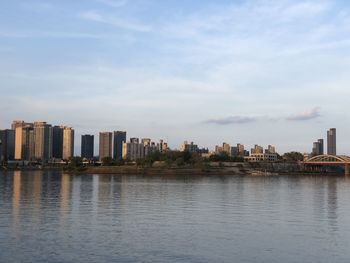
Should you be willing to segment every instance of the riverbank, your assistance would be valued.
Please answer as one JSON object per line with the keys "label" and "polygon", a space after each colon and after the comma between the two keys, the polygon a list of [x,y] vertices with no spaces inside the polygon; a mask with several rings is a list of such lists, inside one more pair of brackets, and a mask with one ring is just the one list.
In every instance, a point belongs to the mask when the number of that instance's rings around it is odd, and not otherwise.
{"label": "riverbank", "polygon": [[159,167],[145,167],[134,165],[110,166],[85,166],[79,167],[59,166],[29,167],[10,168],[4,170],[11,171],[61,171],[67,174],[75,175],[96,174],[127,175],[187,175],[210,176],[221,176],[225,175],[230,176],[268,176],[301,175],[342,175],[337,172],[325,172],[305,171],[301,170],[299,166],[294,164],[272,164],[268,167],[264,167],[257,165],[252,165],[248,163],[210,163],[212,164],[202,167],[165,167],[167,166]]}

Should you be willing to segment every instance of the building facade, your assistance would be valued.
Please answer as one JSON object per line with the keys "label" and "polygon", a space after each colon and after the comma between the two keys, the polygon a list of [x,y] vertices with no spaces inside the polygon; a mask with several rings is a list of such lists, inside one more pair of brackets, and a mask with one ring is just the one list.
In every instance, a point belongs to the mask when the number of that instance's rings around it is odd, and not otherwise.
{"label": "building facade", "polygon": [[125,131],[114,131],[113,134],[113,158],[116,160],[120,160],[122,159],[123,143],[127,142],[126,141],[126,137],[127,135]]}
{"label": "building facade", "polygon": [[327,154],[330,155],[335,155],[337,154],[336,147],[336,130],[335,128],[331,128],[331,129],[327,131]]}
{"label": "building facade", "polygon": [[10,129],[6,129],[4,130],[0,130],[0,161],[3,161],[14,160],[15,146],[15,131]]}
{"label": "building facade", "polygon": [[93,159],[94,155],[94,135],[82,135],[81,140],[81,157],[87,159]]}
{"label": "building facade", "polygon": [[74,129],[73,129],[70,127],[64,127],[63,132],[63,148],[62,159],[67,160],[68,160],[73,157],[74,157]]}
{"label": "building facade", "polygon": [[52,126],[48,124],[45,122],[35,122],[34,125],[34,145],[35,159],[44,161],[45,160],[50,160],[52,157]]}
{"label": "building facade", "polygon": [[112,158],[112,133],[110,132],[100,132],[99,137],[99,159],[101,160],[104,158],[108,157]]}
{"label": "building facade", "polygon": [[53,130],[52,149],[52,157],[56,159],[63,159],[63,134],[64,126],[55,126],[51,129]]}

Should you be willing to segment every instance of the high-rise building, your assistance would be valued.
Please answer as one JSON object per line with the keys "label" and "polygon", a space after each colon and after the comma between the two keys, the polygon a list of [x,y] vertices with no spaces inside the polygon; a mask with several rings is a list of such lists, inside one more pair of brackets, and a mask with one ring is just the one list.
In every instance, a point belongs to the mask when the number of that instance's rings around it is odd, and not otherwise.
{"label": "high-rise building", "polygon": [[263,154],[263,152],[264,150],[262,146],[256,145],[255,144],[254,148],[251,149],[251,154]]}
{"label": "high-rise building", "polygon": [[198,145],[193,143],[194,142],[189,143],[186,141],[184,141],[184,143],[180,145],[180,151],[183,152],[187,151],[188,152],[195,153],[199,151]]}
{"label": "high-rise building", "polygon": [[222,151],[228,155],[230,156],[231,154],[231,146],[227,143],[224,142],[222,147]]}
{"label": "high-rise building", "polygon": [[126,141],[126,132],[124,131],[114,131],[113,134],[113,154],[113,158],[117,160],[121,160],[122,159],[122,155],[123,143],[127,142]]}
{"label": "high-rise building", "polygon": [[39,160],[48,160],[52,158],[52,126],[48,124],[45,122],[34,122],[34,146],[35,158]]}
{"label": "high-rise building", "polygon": [[276,153],[275,146],[269,145],[268,146],[268,147],[265,151],[266,154],[275,154]]}
{"label": "high-rise building", "polygon": [[19,160],[29,160],[34,157],[34,153],[32,156],[31,153],[34,152],[34,137],[33,124],[31,123],[26,123],[23,121],[14,121],[11,126],[15,133],[14,159]]}
{"label": "high-rise building", "polygon": [[139,159],[141,159],[145,157],[145,147],[143,143],[139,143],[139,139],[137,138],[131,138],[129,143],[123,143],[123,148],[122,157],[124,160],[128,160],[135,161]]}
{"label": "high-rise building", "polygon": [[0,130],[0,139],[1,143],[0,148],[0,161],[5,161],[12,160],[14,159],[15,145],[15,131],[13,130],[8,129],[4,130]]}
{"label": "high-rise building", "polygon": [[324,153],[324,141],[323,139],[319,139],[318,141],[313,143],[312,155],[315,156],[319,155],[323,155]]}
{"label": "high-rise building", "polygon": [[242,157],[246,155],[245,153],[245,149],[243,144],[238,143],[237,146],[237,155]]}
{"label": "high-rise building", "polygon": [[112,157],[112,133],[110,132],[100,132],[99,137],[99,156],[100,160],[101,160],[106,157]]}
{"label": "high-rise building", "polygon": [[81,140],[81,156],[82,158],[91,159],[94,157],[94,135],[82,135]]}
{"label": "high-rise building", "polygon": [[331,129],[327,131],[327,154],[330,155],[336,155],[336,130],[335,128],[331,128]]}
{"label": "high-rise building", "polygon": [[52,157],[58,159],[62,159],[63,157],[63,132],[64,126],[55,126],[51,129],[53,130],[52,149]]}
{"label": "high-rise building", "polygon": [[63,152],[62,157],[64,160],[68,160],[74,156],[74,130],[70,127],[64,127],[63,132]]}

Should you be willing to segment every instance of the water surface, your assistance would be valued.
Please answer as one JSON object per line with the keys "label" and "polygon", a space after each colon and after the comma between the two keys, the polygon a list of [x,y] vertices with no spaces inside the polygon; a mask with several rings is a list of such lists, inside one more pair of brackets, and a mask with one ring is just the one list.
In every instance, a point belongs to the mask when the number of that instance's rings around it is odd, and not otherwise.
{"label": "water surface", "polygon": [[270,262],[350,262],[350,180],[343,177],[309,176],[258,177],[192,176],[130,176],[94,175],[72,176],[56,172],[0,172],[0,262],[163,262]]}

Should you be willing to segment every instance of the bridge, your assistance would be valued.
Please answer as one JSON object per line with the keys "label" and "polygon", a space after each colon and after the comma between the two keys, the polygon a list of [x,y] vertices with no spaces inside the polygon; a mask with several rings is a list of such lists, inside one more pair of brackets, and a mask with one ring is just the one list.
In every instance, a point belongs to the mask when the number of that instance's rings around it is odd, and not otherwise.
{"label": "bridge", "polygon": [[304,165],[309,166],[344,166],[345,174],[345,176],[350,176],[350,157],[341,155],[340,156],[336,155],[319,155],[311,158],[303,162]]}

